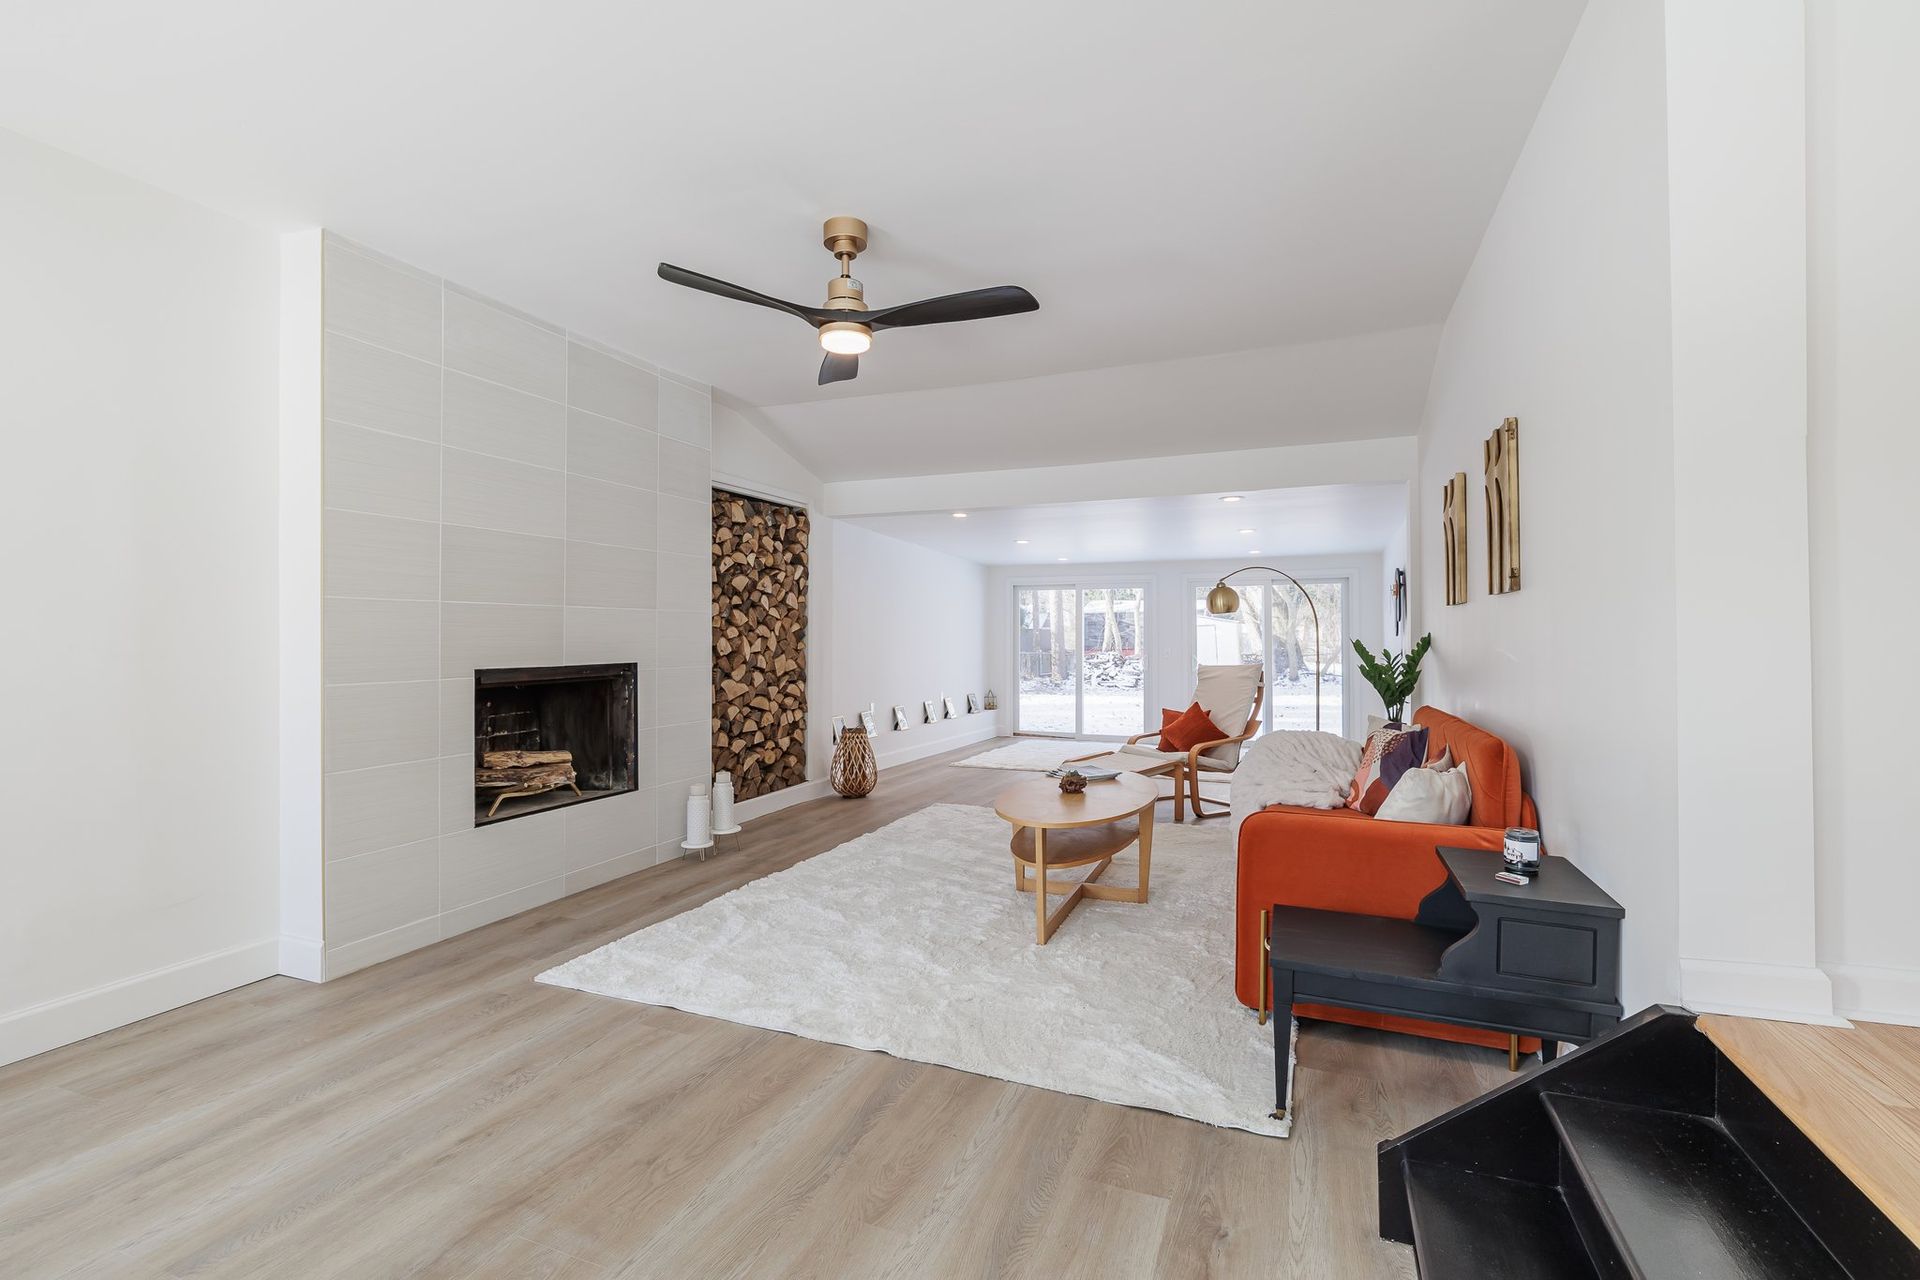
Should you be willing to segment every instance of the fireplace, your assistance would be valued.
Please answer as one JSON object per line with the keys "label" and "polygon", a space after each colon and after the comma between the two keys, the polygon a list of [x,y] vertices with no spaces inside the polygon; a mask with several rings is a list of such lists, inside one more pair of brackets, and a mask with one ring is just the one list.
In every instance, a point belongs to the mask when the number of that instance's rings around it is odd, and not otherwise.
{"label": "fireplace", "polygon": [[638,787],[635,664],[599,664],[554,667],[484,669],[475,671],[474,704],[475,826],[634,791]]}

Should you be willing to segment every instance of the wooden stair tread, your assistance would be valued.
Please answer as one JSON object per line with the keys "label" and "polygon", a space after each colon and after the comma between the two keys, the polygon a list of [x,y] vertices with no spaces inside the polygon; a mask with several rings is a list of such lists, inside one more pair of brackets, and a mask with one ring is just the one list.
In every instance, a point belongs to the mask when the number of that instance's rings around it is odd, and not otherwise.
{"label": "wooden stair tread", "polygon": [[1737,1068],[1918,1247],[1920,1243],[1920,1027],[1865,1024],[1853,1027],[1826,1027],[1704,1014],[1696,1024]]}
{"label": "wooden stair tread", "polygon": [[1417,1269],[1422,1280],[1594,1280],[1595,1275],[1558,1189],[1415,1161],[1408,1166],[1407,1195],[1415,1227]]}
{"label": "wooden stair tread", "polygon": [[1654,1280],[1663,1277],[1739,1280],[1847,1280],[1844,1271],[1719,1124],[1706,1117],[1549,1092],[1541,1096],[1563,1144],[1570,1172],[1579,1177],[1635,1274]]}

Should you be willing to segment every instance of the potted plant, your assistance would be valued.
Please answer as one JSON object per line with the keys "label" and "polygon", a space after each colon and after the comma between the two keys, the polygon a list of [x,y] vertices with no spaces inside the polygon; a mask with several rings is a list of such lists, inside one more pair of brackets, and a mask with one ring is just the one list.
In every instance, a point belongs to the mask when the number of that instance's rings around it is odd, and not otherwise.
{"label": "potted plant", "polygon": [[1386,649],[1377,658],[1358,638],[1353,641],[1353,647],[1360,660],[1358,670],[1379,695],[1386,709],[1389,727],[1402,726],[1405,708],[1418,683],[1420,664],[1432,645],[1430,633],[1421,637],[1406,654],[1398,654]]}

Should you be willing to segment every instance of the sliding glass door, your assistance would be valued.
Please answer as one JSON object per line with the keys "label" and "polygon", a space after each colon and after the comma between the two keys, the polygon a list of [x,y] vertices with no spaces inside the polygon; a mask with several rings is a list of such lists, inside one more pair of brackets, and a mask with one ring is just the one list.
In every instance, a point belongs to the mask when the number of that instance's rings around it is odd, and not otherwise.
{"label": "sliding glass door", "polygon": [[1018,686],[1016,698],[1016,730],[1023,733],[1095,737],[1123,737],[1144,731],[1146,704],[1143,661],[1146,590],[1142,583],[1095,587],[1065,585],[1016,588]]}
{"label": "sliding glass door", "polygon": [[[1211,583],[1193,585],[1196,664],[1257,663],[1265,667],[1266,695],[1262,729],[1315,729],[1314,674],[1320,673],[1320,728],[1327,733],[1346,733],[1344,688],[1347,623],[1347,582],[1343,579],[1304,580],[1308,596],[1284,579],[1263,581],[1250,575],[1233,583],[1241,599],[1236,614],[1219,618],[1207,612],[1206,599]],[[1318,635],[1316,644],[1314,609],[1318,612]]]}

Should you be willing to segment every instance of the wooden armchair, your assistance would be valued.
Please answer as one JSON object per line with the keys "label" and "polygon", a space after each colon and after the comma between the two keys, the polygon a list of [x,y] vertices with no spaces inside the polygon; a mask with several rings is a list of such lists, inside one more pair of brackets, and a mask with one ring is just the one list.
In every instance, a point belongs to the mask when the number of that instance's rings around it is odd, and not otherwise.
{"label": "wooden armchair", "polygon": [[1196,744],[1186,752],[1164,752],[1143,742],[1160,737],[1158,730],[1129,737],[1116,754],[1180,761],[1184,779],[1176,779],[1176,794],[1183,784],[1197,819],[1225,816],[1226,809],[1205,810],[1198,783],[1205,772],[1231,774],[1238,765],[1242,745],[1258,733],[1261,723],[1258,717],[1264,701],[1263,667],[1253,664],[1201,665],[1193,698],[1227,737]]}

